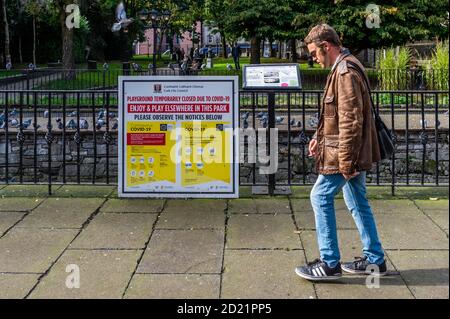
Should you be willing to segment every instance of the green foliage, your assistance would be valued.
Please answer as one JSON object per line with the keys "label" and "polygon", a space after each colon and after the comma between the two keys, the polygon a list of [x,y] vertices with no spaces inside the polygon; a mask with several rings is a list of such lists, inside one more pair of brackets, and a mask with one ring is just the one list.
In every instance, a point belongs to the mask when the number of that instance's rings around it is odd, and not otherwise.
{"label": "green foliage", "polygon": [[403,47],[399,49],[398,54],[396,54],[395,49],[391,48],[384,50],[378,62],[378,79],[382,90],[400,90],[407,89],[408,84],[408,80],[410,76],[408,68],[411,57],[411,52],[409,48]]}
{"label": "green foliage", "polygon": [[429,69],[435,71],[431,73],[433,77],[429,82],[429,86],[433,85],[432,89],[445,90],[449,91],[449,43],[448,41],[438,42],[435,50],[429,64]]}

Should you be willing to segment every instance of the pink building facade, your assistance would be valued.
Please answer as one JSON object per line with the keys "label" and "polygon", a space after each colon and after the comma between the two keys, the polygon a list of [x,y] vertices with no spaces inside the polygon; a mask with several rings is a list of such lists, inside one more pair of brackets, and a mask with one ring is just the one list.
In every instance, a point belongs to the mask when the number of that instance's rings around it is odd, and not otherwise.
{"label": "pink building facade", "polygon": [[[135,47],[135,55],[152,55],[155,50],[153,47],[153,29],[148,29],[145,33],[145,37],[146,41],[137,43]],[[180,36],[174,36],[172,40],[173,42],[173,47],[175,48],[179,47],[181,49],[187,54],[194,45],[192,40],[192,36],[190,32],[185,32]],[[166,35],[164,35],[161,50],[162,54],[167,50],[169,50],[169,40]],[[200,37],[201,29],[201,23],[197,21],[196,26],[196,32]],[[157,39],[157,47],[159,44],[159,37],[158,32],[156,33]]]}

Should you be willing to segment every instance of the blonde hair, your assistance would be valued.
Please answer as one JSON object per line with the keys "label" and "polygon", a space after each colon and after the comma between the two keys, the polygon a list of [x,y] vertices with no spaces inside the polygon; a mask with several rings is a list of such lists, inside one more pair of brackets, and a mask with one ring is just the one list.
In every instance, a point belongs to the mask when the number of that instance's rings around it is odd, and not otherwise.
{"label": "blonde hair", "polygon": [[341,47],[342,44],[336,31],[332,27],[327,24],[321,24],[312,28],[307,36],[304,41],[305,44],[308,45],[311,43],[315,43],[318,47],[322,47],[322,42],[326,41],[337,46]]}

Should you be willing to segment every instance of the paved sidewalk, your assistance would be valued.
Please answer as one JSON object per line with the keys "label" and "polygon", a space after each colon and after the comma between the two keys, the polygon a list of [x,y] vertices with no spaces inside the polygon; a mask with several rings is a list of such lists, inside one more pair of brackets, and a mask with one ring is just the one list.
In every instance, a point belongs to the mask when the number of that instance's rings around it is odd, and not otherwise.
{"label": "paved sidewalk", "polygon": [[[175,200],[117,199],[115,188],[107,186],[55,186],[53,196],[47,196],[47,186],[0,186],[0,298],[308,298],[449,298],[449,214],[448,189],[398,189],[396,198],[389,196],[389,188],[370,188],[369,194],[392,275],[381,279],[379,288],[368,289],[364,276],[344,276],[339,282],[314,284],[304,281],[294,273],[294,267],[318,257],[313,211],[308,200],[309,187],[294,188],[292,197],[252,197],[248,188],[241,188],[241,198],[234,200]],[[358,233],[341,197],[336,200],[341,255],[345,261],[361,254]],[[80,288],[67,289],[66,281],[74,276],[73,267],[79,268]]]}

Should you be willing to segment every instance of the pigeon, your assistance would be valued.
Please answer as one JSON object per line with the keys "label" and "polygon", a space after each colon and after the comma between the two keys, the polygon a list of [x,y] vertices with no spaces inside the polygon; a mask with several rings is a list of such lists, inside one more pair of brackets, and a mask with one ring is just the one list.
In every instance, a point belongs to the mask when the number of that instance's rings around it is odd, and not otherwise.
{"label": "pigeon", "polygon": [[232,64],[227,64],[226,67],[227,70],[231,70],[234,68],[230,65]]}
{"label": "pigeon", "polygon": [[5,129],[6,125],[6,122],[0,122],[0,129]]}
{"label": "pigeon", "polygon": [[109,118],[113,118],[117,116],[116,115],[114,112],[109,112]]}
{"label": "pigeon", "polygon": [[64,126],[61,119],[59,118],[57,119],[56,120],[58,129],[63,130]]}
{"label": "pigeon", "polygon": [[112,130],[114,130],[118,129],[118,123],[119,122],[115,121],[112,127]]}
{"label": "pigeon", "polygon": [[268,124],[268,121],[266,117],[262,122],[262,124],[263,128],[267,128]]}
{"label": "pigeon", "polygon": [[4,112],[0,114],[0,121],[4,121],[6,116],[5,117],[5,113]]}
{"label": "pigeon", "polygon": [[283,122],[284,118],[285,117],[279,116],[277,116],[276,119],[276,124],[279,124]]}
{"label": "pigeon", "polygon": [[72,119],[70,119],[66,124],[66,128],[71,129],[76,129],[76,122]]}
{"label": "pigeon", "polygon": [[266,114],[264,112],[260,112],[256,115],[257,118],[261,118]]}
{"label": "pigeon", "polygon": [[102,119],[104,118],[106,114],[106,110],[103,109],[99,111],[97,115],[97,119],[100,120],[98,119]]}
{"label": "pigeon", "polygon": [[100,130],[105,123],[106,122],[102,119],[98,119],[96,123],[96,129],[99,130]]}
{"label": "pigeon", "polygon": [[290,126],[294,126],[295,124],[295,120],[296,119],[292,118],[289,123]]}
{"label": "pigeon", "polygon": [[22,126],[25,130],[26,129],[31,125],[32,121],[31,119],[26,119],[28,120],[23,121]]}
{"label": "pigeon", "polygon": [[249,125],[247,119],[244,119],[243,122],[243,128],[246,129],[247,129]]}
{"label": "pigeon", "polygon": [[77,115],[77,111],[74,111],[70,113],[69,116],[70,117],[76,117]]}
{"label": "pigeon", "polygon": [[248,119],[250,114],[249,112],[246,112],[242,114],[241,117],[244,121]]}
{"label": "pigeon", "polygon": [[117,32],[121,30],[122,28],[125,29],[133,22],[133,19],[128,19],[126,15],[125,7],[123,2],[120,2],[117,7],[116,10],[116,15],[117,23],[114,23],[111,29],[112,32]]}
{"label": "pigeon", "polygon": [[207,68],[207,65],[203,63],[203,64],[199,67],[203,70]]}
{"label": "pigeon", "polygon": [[6,65],[6,68],[8,71],[12,69],[12,65],[9,61]]}
{"label": "pigeon", "polygon": [[297,121],[295,125],[300,128],[303,126],[301,121],[299,121],[301,120]]}
{"label": "pigeon", "polygon": [[43,114],[44,118],[48,118],[49,116],[49,111],[47,110],[43,112],[45,113]]}
{"label": "pigeon", "polygon": [[88,129],[89,127],[88,121],[85,119],[80,119],[80,121],[79,125],[80,129]]}
{"label": "pigeon", "polygon": [[12,117],[15,117],[17,115],[17,111],[15,107],[10,113],[11,118]]}
{"label": "pigeon", "polygon": [[19,125],[19,121],[16,119],[12,119],[11,122],[11,127],[17,127]]}

